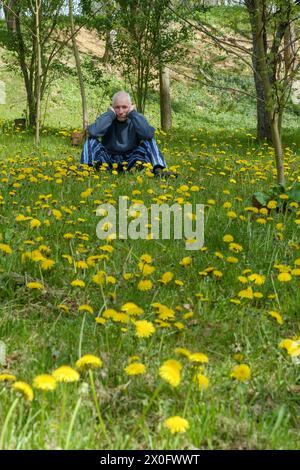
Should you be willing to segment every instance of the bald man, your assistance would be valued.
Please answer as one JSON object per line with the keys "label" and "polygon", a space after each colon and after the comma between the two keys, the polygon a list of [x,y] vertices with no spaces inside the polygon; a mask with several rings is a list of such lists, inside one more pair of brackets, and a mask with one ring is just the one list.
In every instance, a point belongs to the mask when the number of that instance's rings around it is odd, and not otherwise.
{"label": "bald man", "polygon": [[[101,167],[108,169],[116,168],[120,172],[125,170],[129,170],[138,163],[142,164],[147,163],[152,165],[154,176],[169,176],[169,174],[163,171],[166,166],[165,160],[154,139],[154,129],[148,122],[144,116],[136,111],[135,107],[132,105],[130,95],[124,91],[120,91],[113,96],[111,105],[108,110],[97,118],[94,124],[87,127],[87,138],[84,145],[81,157],[80,163],[95,167],[97,170]],[[101,142],[97,139],[101,138]]]}

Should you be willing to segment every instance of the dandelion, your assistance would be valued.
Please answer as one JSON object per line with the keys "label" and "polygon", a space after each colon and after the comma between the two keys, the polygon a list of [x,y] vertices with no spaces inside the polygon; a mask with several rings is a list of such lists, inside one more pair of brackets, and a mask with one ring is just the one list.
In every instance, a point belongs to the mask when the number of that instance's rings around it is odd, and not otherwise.
{"label": "dandelion", "polygon": [[43,270],[47,270],[52,268],[55,264],[55,261],[51,259],[44,259],[41,263],[41,267]]}
{"label": "dandelion", "polygon": [[283,282],[288,282],[292,280],[292,276],[288,273],[287,272],[284,272],[280,273],[277,277],[278,281]]}
{"label": "dandelion", "polygon": [[239,381],[243,382],[249,380],[251,376],[251,372],[250,367],[246,364],[239,364],[234,367],[230,375],[231,377],[236,379]]}
{"label": "dandelion", "polygon": [[152,263],[152,259],[151,255],[147,254],[143,254],[140,258],[140,260],[146,263],[150,264]]}
{"label": "dandelion", "polygon": [[44,288],[43,284],[39,282],[28,282],[27,284],[26,282],[26,287],[30,289],[32,289],[43,290]]}
{"label": "dandelion", "polygon": [[80,376],[78,372],[69,366],[61,366],[52,373],[57,382],[63,382],[67,383],[71,382],[75,382],[79,380]]}
{"label": "dandelion", "polygon": [[26,400],[31,402],[33,400],[34,396],[33,390],[32,389],[30,385],[22,381],[17,381],[13,383],[12,388],[15,391],[21,394],[24,398]]}
{"label": "dandelion", "polygon": [[206,390],[209,386],[209,379],[204,375],[205,374],[199,373],[195,376],[195,380],[197,383],[200,391],[201,390]]}
{"label": "dandelion", "polygon": [[93,308],[89,305],[88,304],[84,304],[80,306],[79,306],[78,310],[81,311],[87,312],[88,313],[93,314],[94,312]]}
{"label": "dandelion", "polygon": [[190,257],[184,257],[184,259],[183,257],[179,263],[180,265],[185,267],[190,266],[192,262],[192,258]]}
{"label": "dandelion", "polygon": [[177,387],[180,383],[181,379],[181,375],[180,372],[182,368],[182,366],[178,361],[174,360],[166,360],[162,365],[159,370],[159,374],[161,378],[171,385],[173,387]]}
{"label": "dandelion", "polygon": [[153,285],[152,281],[148,280],[141,280],[138,284],[137,286],[138,290],[143,291],[147,291],[152,289]]}
{"label": "dandelion", "polygon": [[131,302],[128,302],[123,305],[122,304],[121,310],[129,314],[130,315],[136,316],[140,315],[145,312],[144,311],[141,307],[137,306],[135,303]]}
{"label": "dandelion", "polygon": [[172,280],[174,276],[174,274],[172,272],[168,271],[169,272],[165,272],[162,276],[160,280],[159,278],[159,281],[166,285],[167,284],[172,281]]}
{"label": "dandelion", "polygon": [[12,374],[2,373],[4,374],[0,374],[0,382],[12,382],[16,381],[16,376]]}
{"label": "dandelion", "polygon": [[140,338],[147,338],[151,336],[155,331],[155,329],[152,322],[150,322],[146,320],[140,320],[135,322],[136,332],[136,336]]}
{"label": "dandelion", "polygon": [[281,325],[283,324],[283,319],[281,315],[276,311],[268,311],[269,315],[276,319],[277,323]]}
{"label": "dandelion", "polygon": [[82,356],[76,363],[76,367],[81,371],[85,371],[89,369],[93,369],[102,367],[103,363],[101,359],[99,357],[89,354]]}
{"label": "dandelion", "polygon": [[11,247],[7,244],[0,243],[0,251],[2,251],[4,253],[8,254],[12,254],[13,251]]}
{"label": "dandelion", "polygon": [[179,416],[172,416],[164,421],[164,426],[168,428],[171,432],[172,434],[179,433],[185,433],[189,427],[189,423],[186,419],[182,418]]}
{"label": "dandelion", "polygon": [[57,385],[55,378],[51,375],[47,374],[42,374],[37,376],[36,376],[33,381],[33,387],[39,389],[43,391],[54,391]]}
{"label": "dandelion", "polygon": [[228,234],[226,234],[225,236],[224,234],[223,241],[226,243],[230,243],[234,241],[234,239],[232,235]]}
{"label": "dandelion", "polygon": [[32,219],[30,222],[30,228],[37,228],[41,226],[41,222],[37,219]]}
{"label": "dandelion", "polygon": [[78,287],[82,288],[85,287],[85,282],[83,280],[75,279],[77,280],[73,280],[71,283],[71,286],[74,287]]}
{"label": "dandelion", "polygon": [[124,370],[127,375],[140,375],[145,373],[146,371],[146,367],[144,364],[136,362],[134,362],[127,366]]}
{"label": "dandelion", "polygon": [[197,352],[195,353],[193,353],[189,354],[188,358],[191,362],[204,363],[208,363],[209,359],[208,358],[205,354]]}

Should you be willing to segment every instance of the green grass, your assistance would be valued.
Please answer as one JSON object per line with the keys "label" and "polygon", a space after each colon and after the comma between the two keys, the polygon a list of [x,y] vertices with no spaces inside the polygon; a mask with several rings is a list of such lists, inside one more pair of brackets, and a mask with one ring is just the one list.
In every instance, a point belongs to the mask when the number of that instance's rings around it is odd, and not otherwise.
{"label": "green grass", "polygon": [[[76,82],[70,79],[67,85],[58,82],[59,98],[51,101],[40,148],[36,150],[31,133],[15,133],[8,124],[22,112],[21,99],[11,108],[3,106],[4,131],[0,137],[0,176],[2,201],[0,217],[0,243],[9,244],[13,254],[2,253],[0,261],[0,339],[6,344],[7,356],[1,372],[15,374],[17,379],[32,384],[35,375],[51,372],[62,364],[74,366],[80,355],[90,353],[102,358],[103,367],[94,371],[96,394],[106,431],[101,427],[88,374],[83,373],[79,382],[72,384],[59,384],[54,392],[43,393],[37,389],[31,404],[17,395],[9,385],[2,384],[0,390],[0,422],[5,424],[0,442],[3,448],[14,449],[62,448],[79,449],[247,449],[299,449],[299,364],[277,345],[282,339],[299,336],[299,278],[295,274],[289,283],[278,282],[275,263],[294,267],[294,261],[300,258],[299,234],[297,208],[290,213],[272,211],[263,226],[245,208],[251,205],[251,196],[255,191],[272,185],[275,181],[273,156],[269,146],[258,146],[254,140],[255,108],[248,98],[241,99],[186,84],[178,84],[173,88],[174,129],[168,134],[158,133],[157,138],[170,166],[178,166],[179,176],[176,180],[157,181],[142,173],[121,175],[76,172],[80,149],[70,147],[68,131],[80,125],[80,103]],[[100,203],[116,201],[120,195],[127,195],[130,200],[141,199],[148,206],[158,198],[171,204],[181,197],[187,202],[205,204],[205,250],[186,252],[183,241],[162,240],[112,241],[113,253],[105,253],[101,248],[107,243],[96,238],[97,217],[94,210]],[[137,338],[133,323],[124,324],[109,320],[103,325],[97,324],[94,318],[108,308],[119,310],[127,302],[134,302],[145,310],[141,318],[153,322],[157,331],[147,339]],[[297,117],[291,111],[286,115],[284,139],[286,152],[287,172],[290,183],[300,177],[297,125]],[[208,390],[200,391],[193,379],[197,368],[189,360],[173,351],[178,347],[206,354],[210,360],[201,370],[210,380]],[[254,291],[263,293],[263,298],[240,299],[240,304],[231,303],[246,286],[237,279],[245,269],[264,275],[267,281],[259,287],[248,281]],[[177,359],[183,366],[181,383],[175,389],[158,376],[159,367],[167,359]],[[154,287],[143,293],[136,288],[142,276],[138,267],[139,257],[145,253],[152,255],[155,270],[150,277]],[[38,249],[41,244],[50,248],[42,254],[56,262],[52,269],[41,270],[39,262],[22,261],[22,253]],[[243,355],[242,361],[251,367],[251,379],[243,384],[229,376],[237,363],[236,352]],[[174,414],[186,418],[190,426],[186,433],[171,435],[163,421]],[[162,327],[157,322],[152,302],[159,302],[174,310],[175,318]],[[131,356],[138,356],[147,369],[143,376],[128,376],[124,371]],[[74,262],[102,253],[109,257],[84,270],[75,267]],[[146,114],[158,128],[158,97],[152,92]],[[93,274],[101,270],[116,278],[116,284],[105,283],[101,288],[92,281]],[[222,238],[229,233],[243,248],[240,254],[232,253]],[[18,223],[15,219],[20,213],[42,221],[41,227],[31,229],[28,221]],[[45,292],[26,288],[26,282],[33,279],[45,283]],[[159,282],[161,275],[168,271],[174,272],[174,278],[167,286]],[[285,321],[281,326],[267,313],[272,310],[279,311]],[[219,280],[214,274],[198,275],[210,266],[224,274]],[[85,303],[93,306],[94,314],[80,313],[77,308]],[[76,278],[86,280],[85,289],[73,288],[70,283]],[[89,98],[97,115],[96,89],[89,89]],[[184,256],[192,257],[192,264],[186,268],[179,264]],[[278,235],[277,223],[284,223],[283,240]],[[8,81],[8,103],[12,102],[13,86]],[[228,255],[238,257],[238,264],[227,262]],[[58,221],[52,213],[55,208],[63,215]],[[89,197],[80,195],[88,188],[94,189]],[[74,233],[73,240],[65,240],[63,234]],[[123,273],[133,273],[133,279],[124,280]],[[228,209],[238,214],[234,219],[228,217]],[[103,111],[109,102],[107,98],[98,111]],[[64,254],[72,256],[72,265],[64,258]],[[67,313],[59,308],[60,303],[69,308]],[[185,328],[179,330],[175,322],[181,322]],[[233,204],[231,208],[222,207],[225,202]],[[67,129],[64,135],[59,133],[61,127]],[[174,279],[182,281],[183,285],[175,284]]]}

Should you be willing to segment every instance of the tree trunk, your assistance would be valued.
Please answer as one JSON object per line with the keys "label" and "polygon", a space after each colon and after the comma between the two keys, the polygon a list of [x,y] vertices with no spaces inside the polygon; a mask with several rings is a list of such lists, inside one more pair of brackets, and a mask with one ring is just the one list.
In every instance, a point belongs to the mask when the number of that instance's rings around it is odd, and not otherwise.
{"label": "tree trunk", "polygon": [[168,131],[172,125],[171,105],[170,88],[170,84],[169,69],[161,65],[159,72],[160,92],[160,105],[161,123],[161,127],[164,131]]}
{"label": "tree trunk", "polygon": [[[257,124],[257,140],[261,142],[262,141],[267,140],[270,144],[272,141],[272,137],[271,126],[266,108],[266,101],[264,93],[264,89],[261,77],[258,68],[258,55],[256,34],[255,21],[255,9],[254,0],[249,0],[245,3],[248,9],[250,19],[252,34],[252,41],[253,45],[252,58],[253,72],[256,91]],[[267,47],[266,40],[267,39],[263,38],[263,43],[265,51]]]}
{"label": "tree trunk", "polygon": [[74,17],[73,14],[73,0],[69,0],[69,15],[71,27],[73,50],[75,59],[78,78],[79,82],[82,105],[82,108],[83,129],[86,129],[88,122],[87,101],[86,98],[84,83],[82,74],[80,58],[75,35]]}
{"label": "tree trunk", "polygon": [[36,87],[35,91],[36,97],[36,121],[35,138],[35,142],[37,146],[40,144],[40,126],[41,104],[41,55],[40,32],[40,18],[41,0],[35,0],[35,30],[36,38],[35,36],[36,46],[36,66],[35,70],[36,76]]}
{"label": "tree trunk", "polygon": [[279,184],[285,185],[282,143],[279,128],[279,118],[277,108],[273,97],[271,84],[269,74],[263,35],[264,27],[262,7],[261,0],[254,0],[254,10],[251,14],[253,15],[253,23],[254,32],[253,37],[255,38],[257,51],[257,61],[258,71],[262,82],[265,99],[265,105],[271,127],[272,141],[275,153],[275,158],[277,173],[277,180]]}
{"label": "tree trunk", "polygon": [[4,3],[3,1],[3,8],[8,31],[12,33],[16,33],[16,16],[14,13],[14,7],[16,3],[16,0],[8,0]]}

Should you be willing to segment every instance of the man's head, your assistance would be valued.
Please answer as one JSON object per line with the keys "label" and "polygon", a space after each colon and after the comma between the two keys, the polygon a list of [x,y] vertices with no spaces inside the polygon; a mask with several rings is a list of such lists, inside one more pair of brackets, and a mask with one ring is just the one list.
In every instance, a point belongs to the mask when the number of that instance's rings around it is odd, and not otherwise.
{"label": "man's head", "polygon": [[123,91],[118,91],[120,92],[115,93],[112,99],[112,106],[116,114],[117,120],[121,121],[121,122],[126,120],[127,118],[128,113],[131,108],[131,100],[130,96],[127,92]]}

